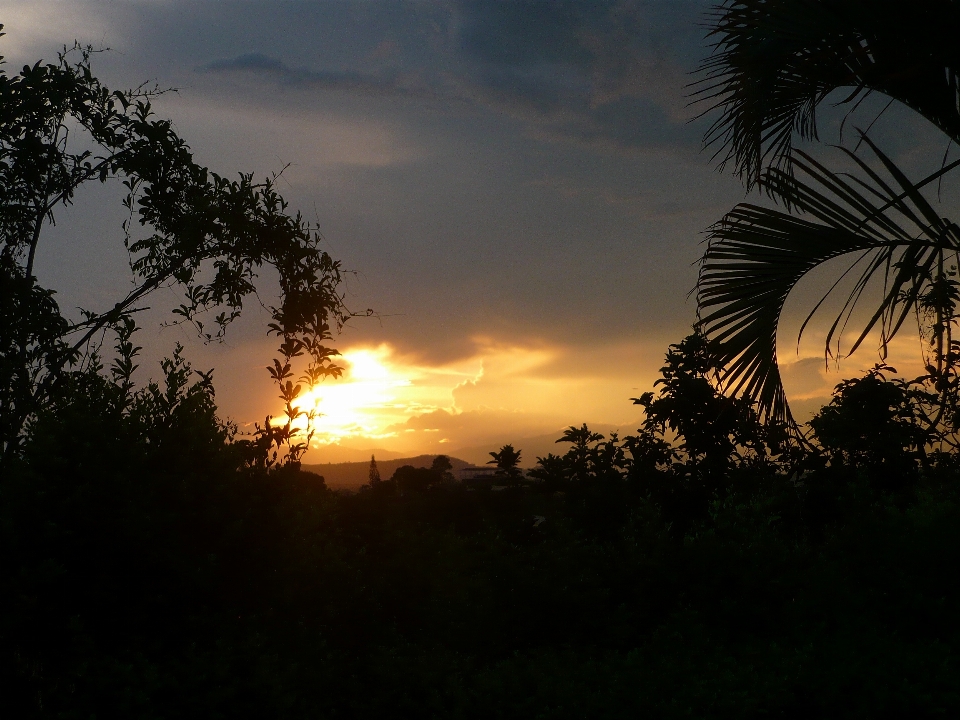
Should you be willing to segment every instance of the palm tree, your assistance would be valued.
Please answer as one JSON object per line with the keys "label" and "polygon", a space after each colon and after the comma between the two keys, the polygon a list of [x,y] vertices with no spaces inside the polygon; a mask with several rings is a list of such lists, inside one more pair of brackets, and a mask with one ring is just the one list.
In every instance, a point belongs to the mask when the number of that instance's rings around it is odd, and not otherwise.
{"label": "palm tree", "polygon": [[[949,377],[954,363],[952,329],[957,281],[949,275],[948,265],[960,251],[960,227],[938,215],[929,202],[883,152],[864,135],[864,141],[884,169],[883,175],[852,151],[843,151],[863,177],[835,174],[805,153],[793,151],[793,174],[774,167],[764,172],[760,182],[775,197],[789,199],[790,211],[742,203],[711,228],[698,282],[698,302],[702,332],[712,341],[726,390],[756,399],[763,414],[778,421],[790,418],[776,359],[776,341],[780,315],[787,295],[807,272],[833,258],[846,255],[854,256],[842,277],[854,277],[854,286],[827,336],[827,351],[870,283],[878,274],[884,279],[884,294],[849,351],[853,353],[873,330],[879,330],[883,348],[910,317],[916,317],[932,345],[931,375]],[[807,322],[822,303],[822,299],[807,317]]]}
{"label": "palm tree", "polygon": [[521,458],[521,450],[515,450],[511,443],[501,447],[499,451],[489,453],[493,459],[486,464],[495,464],[497,468],[496,474],[513,478],[518,478],[522,477],[523,472],[519,466],[519,462]]}
{"label": "palm tree", "polygon": [[707,146],[715,146],[723,164],[733,162],[736,172],[750,185],[760,180],[763,167],[788,165],[794,138],[817,139],[816,109],[835,89],[849,90],[840,102],[854,109],[869,95],[876,92],[903,104],[925,117],[955,142],[960,142],[960,47],[954,38],[960,22],[960,2],[955,0],[726,0],[713,10],[709,37],[714,52],[701,66],[702,78],[697,84],[695,98],[721,113],[705,136]]}
{"label": "palm tree", "polygon": [[[838,174],[793,147],[795,137],[816,139],[816,108],[834,89],[849,88],[845,101],[853,110],[870,93],[882,94],[917,111],[953,140],[960,140],[960,52],[951,35],[960,17],[960,3],[953,0],[920,0],[910,3],[886,0],[730,0],[716,9],[712,31],[714,54],[702,66],[705,74],[697,93],[720,115],[708,132],[705,143],[716,146],[722,163],[732,163],[748,187],[760,186],[779,206],[740,204],[710,229],[698,284],[698,306],[701,328],[715,346],[726,390],[755,399],[766,418],[791,419],[776,360],[776,333],[786,296],[807,272],[838,255],[854,257],[842,277],[854,277],[854,286],[828,334],[826,352],[872,280],[884,280],[882,298],[849,351],[855,351],[871,331],[879,330],[882,351],[908,318],[915,316],[931,345],[929,375],[944,401],[956,388],[957,349],[951,337],[958,286],[948,267],[960,250],[960,228],[937,213],[920,189],[960,163],[953,163],[921,181],[912,181],[865,134],[859,136],[871,155],[871,163],[849,150],[839,149],[855,172]],[[943,407],[928,420],[934,425],[943,419]]]}

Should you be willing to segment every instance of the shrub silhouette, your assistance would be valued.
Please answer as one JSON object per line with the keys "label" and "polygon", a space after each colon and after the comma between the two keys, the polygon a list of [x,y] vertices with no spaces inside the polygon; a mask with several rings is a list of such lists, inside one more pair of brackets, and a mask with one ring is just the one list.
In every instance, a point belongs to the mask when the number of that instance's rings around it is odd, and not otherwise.
{"label": "shrub silhouette", "polygon": [[657,386],[659,393],[648,392],[633,401],[644,408],[646,416],[637,436],[625,438],[625,447],[633,458],[628,474],[636,487],[660,507],[681,535],[693,524],[705,521],[712,504],[725,498],[739,482],[749,487],[758,474],[783,472],[791,457],[792,447],[786,426],[772,421],[763,423],[750,399],[727,397],[716,386],[717,362],[706,339],[696,332],[669,348]]}
{"label": "shrub silhouette", "polygon": [[873,484],[884,489],[898,489],[916,480],[919,460],[925,460],[925,445],[929,438],[917,396],[922,391],[899,379],[888,380],[885,374],[896,370],[884,365],[877,365],[861,378],[846,380],[836,386],[831,402],[820,410],[810,422],[814,438],[834,464],[860,468],[868,473]]}

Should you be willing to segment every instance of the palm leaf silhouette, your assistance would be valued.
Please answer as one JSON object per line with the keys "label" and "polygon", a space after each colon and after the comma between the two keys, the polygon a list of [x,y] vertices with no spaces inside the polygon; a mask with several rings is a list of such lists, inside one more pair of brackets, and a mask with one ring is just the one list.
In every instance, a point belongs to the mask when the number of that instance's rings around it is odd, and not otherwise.
{"label": "palm leaf silhouette", "polygon": [[841,101],[853,109],[874,91],[905,104],[929,120],[954,141],[960,141],[960,43],[956,43],[956,28],[960,26],[960,2],[953,0],[726,0],[713,11],[709,35],[714,53],[701,64],[701,78],[695,85],[694,98],[721,112],[704,139],[708,146],[715,146],[723,164],[730,162],[749,186],[759,182],[764,165],[789,170],[794,134],[806,139],[817,139],[816,108],[831,92],[843,87],[850,91]]}
{"label": "palm leaf silhouette", "polygon": [[[711,341],[722,372],[721,381],[729,393],[747,395],[758,402],[762,416],[781,421],[791,420],[776,358],[776,339],[781,312],[788,294],[808,271],[837,256],[854,255],[842,277],[854,276],[854,284],[826,339],[826,353],[873,280],[883,278],[883,296],[851,348],[853,353],[872,330],[879,330],[882,350],[910,315],[945,254],[960,249],[960,232],[954,224],[940,217],[914,184],[865,134],[863,139],[879,165],[877,170],[850,150],[838,149],[854,163],[856,175],[834,173],[803,152],[794,151],[792,173],[773,166],[761,174],[760,185],[790,210],[741,203],[710,229],[697,287],[701,329]],[[807,316],[804,327],[826,298],[839,286],[839,279]]]}

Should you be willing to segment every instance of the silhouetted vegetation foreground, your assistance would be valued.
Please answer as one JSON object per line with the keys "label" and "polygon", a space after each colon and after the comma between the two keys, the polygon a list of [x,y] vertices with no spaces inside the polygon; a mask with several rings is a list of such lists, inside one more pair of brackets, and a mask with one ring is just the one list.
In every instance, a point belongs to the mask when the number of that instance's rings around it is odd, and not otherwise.
{"label": "silhouetted vegetation foreground", "polygon": [[750,717],[867,717],[944,714],[960,707],[960,580],[960,476],[954,454],[922,453],[911,442],[908,394],[878,371],[845,384],[813,423],[817,448],[803,448],[779,429],[762,426],[748,403],[725,398],[712,388],[706,345],[695,335],[670,349],[657,394],[640,397],[649,418],[636,436],[605,438],[584,427],[566,432],[566,453],[543,458],[530,479],[504,473],[500,487],[469,489],[451,479],[443,464],[348,495],[327,491],[321,478],[292,466],[267,468],[266,449],[217,419],[212,385],[177,357],[165,364],[165,382],[135,390],[94,367],[71,374],[56,403],[39,416],[0,486],[2,694],[9,717],[576,717]]}

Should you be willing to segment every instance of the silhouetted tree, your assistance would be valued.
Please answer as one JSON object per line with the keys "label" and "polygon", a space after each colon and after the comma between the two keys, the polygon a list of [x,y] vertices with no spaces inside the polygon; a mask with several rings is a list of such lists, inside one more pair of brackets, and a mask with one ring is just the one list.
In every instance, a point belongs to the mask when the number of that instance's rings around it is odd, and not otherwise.
{"label": "silhouetted tree", "polygon": [[623,444],[630,457],[628,472],[632,485],[660,507],[673,524],[673,532],[682,537],[690,525],[706,521],[711,503],[723,500],[729,492],[737,490],[737,481],[745,472],[762,473],[768,477],[789,467],[798,449],[791,439],[784,424],[771,421],[763,424],[752,402],[746,397],[735,398],[724,395],[716,384],[718,366],[710,343],[697,332],[669,347],[660,378],[655,384],[659,391],[645,393],[633,401],[644,408],[645,418],[637,435],[625,438]]}
{"label": "silhouetted tree", "polygon": [[368,476],[369,484],[373,487],[381,482],[381,476],[374,455],[371,455],[371,459]]}
{"label": "silhouetted tree", "polygon": [[[956,273],[949,266],[960,241],[960,231],[920,191],[960,161],[918,181],[912,180],[863,132],[859,139],[873,157],[863,158],[845,148],[838,151],[852,172],[837,173],[793,146],[794,138],[816,139],[816,108],[834,89],[845,88],[844,102],[858,106],[868,93],[881,93],[908,106],[942,130],[950,142],[960,141],[960,113],[958,109],[960,56],[950,30],[960,18],[960,5],[951,0],[905,3],[894,0],[732,0],[716,8],[711,33],[715,53],[701,66],[706,74],[700,93],[721,115],[708,132],[707,144],[718,143],[747,185],[758,185],[782,207],[740,204],[711,228],[698,285],[698,303],[703,332],[714,341],[724,387],[757,401],[761,414],[781,421],[791,419],[776,359],[777,330],[785,298],[808,271],[844,254],[854,258],[844,273],[857,279],[825,338],[826,353],[872,281],[882,290],[850,352],[854,352],[872,331],[878,331],[882,352],[907,319],[915,316],[921,336],[927,340],[928,375],[919,381],[937,392],[940,407],[956,405],[958,348],[953,339],[957,302]],[[953,414],[935,413],[927,419],[930,435],[952,431]]]}
{"label": "silhouetted tree", "polygon": [[899,379],[888,380],[885,374],[897,371],[885,365],[877,365],[862,378],[846,380],[836,386],[831,402],[820,410],[810,422],[814,437],[833,462],[866,469],[876,483],[889,487],[901,484],[915,477],[918,461],[925,457],[924,447],[928,436],[920,415],[924,397],[917,397],[920,392],[909,383]]}
{"label": "silhouetted tree", "polygon": [[[659,393],[649,392],[633,400],[644,408],[645,414],[642,431],[651,438],[663,438],[666,432],[673,432],[677,449],[683,462],[708,473],[722,476],[734,461],[746,459],[760,462],[777,455],[784,449],[787,439],[785,428],[776,424],[763,425],[750,399],[726,397],[715,384],[720,367],[710,344],[702,334],[695,333],[669,348],[660,378],[654,385],[660,388]],[[657,443],[647,442],[642,446],[655,452],[663,460],[667,460]]]}
{"label": "silhouetted tree", "polygon": [[401,493],[422,492],[442,482],[442,477],[431,468],[416,467],[406,465],[398,467],[391,479]]}
{"label": "silhouetted tree", "polygon": [[[257,183],[250,174],[231,181],[196,163],[186,143],[176,133],[170,121],[155,119],[150,102],[159,92],[141,87],[125,92],[108,90],[91,72],[91,51],[77,47],[60,55],[57,63],[28,65],[16,76],[0,70],[0,312],[0,463],[19,453],[28,422],[57,398],[57,386],[71,368],[79,367],[95,338],[105,329],[122,327],[149,294],[161,287],[180,286],[186,299],[173,311],[180,321],[191,323],[206,341],[221,337],[230,323],[239,316],[244,298],[256,290],[257,273],[265,263],[278,271],[282,302],[271,310],[270,332],[281,337],[281,358],[270,371],[281,390],[288,417],[286,426],[267,423],[259,430],[275,444],[286,444],[294,461],[306,447],[294,424],[308,414],[295,404],[304,386],[341,371],[331,360],[336,352],[324,344],[346,316],[338,290],[341,266],[322,250],[318,231],[298,214],[289,214],[287,203],[276,191],[273,177]],[[60,209],[72,203],[82,185],[119,179],[126,191],[123,203],[129,214],[120,228],[135,280],[133,288],[106,309],[84,311],[80,320],[63,317],[50,289],[39,287],[34,268],[38,245]],[[293,380],[292,361],[300,356],[308,361],[302,380]]]}
{"label": "silhouetted tree", "polygon": [[519,479],[523,475],[522,471],[519,467],[519,462],[521,458],[521,451],[514,449],[512,445],[508,444],[501,447],[499,451],[489,453],[493,459],[487,463],[496,465],[496,474],[502,476],[512,479]]}
{"label": "silhouetted tree", "polygon": [[452,474],[453,466],[449,457],[445,455],[439,455],[432,460],[431,469],[437,476],[441,482],[447,483],[455,481],[453,473]]}
{"label": "silhouetted tree", "polygon": [[555,443],[570,443],[570,447],[564,455],[558,456],[552,453],[543,458],[537,457],[538,466],[529,472],[530,476],[543,481],[545,489],[560,489],[571,482],[582,481],[594,482],[606,480],[621,480],[628,465],[624,451],[627,445],[621,442],[617,433],[613,433],[608,441],[603,434],[591,431],[584,423],[581,427],[570,426]]}

